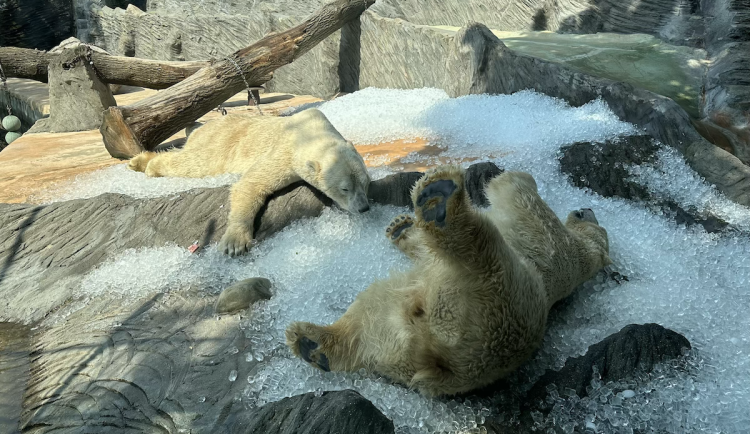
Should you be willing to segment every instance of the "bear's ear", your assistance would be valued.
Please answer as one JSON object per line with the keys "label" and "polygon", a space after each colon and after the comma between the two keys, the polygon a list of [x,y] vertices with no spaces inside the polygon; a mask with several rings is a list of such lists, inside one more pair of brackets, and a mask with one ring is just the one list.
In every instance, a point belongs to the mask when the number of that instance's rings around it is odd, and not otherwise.
{"label": "bear's ear", "polygon": [[306,163],[306,167],[310,172],[312,175],[316,175],[320,172],[321,166],[320,168],[320,163],[317,161],[312,160],[308,160]]}

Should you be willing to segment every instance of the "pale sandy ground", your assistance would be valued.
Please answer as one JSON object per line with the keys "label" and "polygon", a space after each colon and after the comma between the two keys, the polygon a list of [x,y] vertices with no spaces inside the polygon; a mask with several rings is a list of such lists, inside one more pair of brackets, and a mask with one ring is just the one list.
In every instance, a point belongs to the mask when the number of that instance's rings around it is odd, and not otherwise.
{"label": "pale sandy ground", "polygon": [[[98,130],[84,132],[25,134],[0,153],[0,203],[31,203],[39,193],[58,183],[70,180],[79,175],[124,162],[113,158],[107,153]],[[410,138],[389,143],[356,146],[370,167],[386,165],[396,170],[421,171],[440,159],[430,158],[438,155],[441,150],[422,139]],[[265,115],[278,115],[285,109],[319,101],[316,97],[276,93],[261,94],[261,109]],[[17,80],[15,92],[20,93],[41,113],[49,113],[49,108],[46,84],[27,80]],[[246,92],[240,92],[224,104],[227,111],[258,115],[257,109],[247,105]],[[139,88],[126,88],[128,92],[115,96],[119,105],[127,105],[153,95],[158,91]],[[165,143],[177,143],[186,137],[183,130],[168,139]],[[212,111],[198,120],[203,122],[220,117],[219,111]],[[417,152],[418,158],[410,158],[408,162],[401,162],[402,158],[413,152]]]}

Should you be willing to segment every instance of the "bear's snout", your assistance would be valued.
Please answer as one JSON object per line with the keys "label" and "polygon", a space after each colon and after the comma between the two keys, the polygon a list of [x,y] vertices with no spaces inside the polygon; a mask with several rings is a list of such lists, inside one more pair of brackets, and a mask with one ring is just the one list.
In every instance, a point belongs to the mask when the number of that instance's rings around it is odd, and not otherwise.
{"label": "bear's snout", "polygon": [[363,213],[369,211],[370,207],[369,203],[366,203],[357,210],[361,213]]}

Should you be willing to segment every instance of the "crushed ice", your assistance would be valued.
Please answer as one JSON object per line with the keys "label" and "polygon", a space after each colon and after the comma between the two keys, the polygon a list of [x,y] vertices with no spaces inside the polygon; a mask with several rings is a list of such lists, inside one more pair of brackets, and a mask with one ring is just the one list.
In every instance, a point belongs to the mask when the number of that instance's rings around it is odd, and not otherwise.
{"label": "crushed ice", "polygon": [[[630,279],[619,284],[599,276],[581,287],[551,320],[542,349],[517,375],[530,385],[546,368],[559,368],[568,357],[583,354],[588,347],[630,323],[655,322],[685,335],[694,346],[682,364],[666,364],[651,375],[620,384],[603,384],[594,377],[587,399],[551,391],[556,406],[549,418],[535,414],[539,427],[554,424],[566,432],[587,429],[591,432],[630,433],[634,431],[744,433],[750,423],[747,405],[750,400],[750,289],[750,241],[747,236],[706,234],[700,227],[686,228],[641,206],[621,199],[606,199],[569,185],[556,160],[560,145],[582,140],[600,140],[635,132],[633,126],[620,122],[600,100],[576,108],[530,91],[508,96],[472,96],[452,99],[433,89],[405,91],[367,89],[329,102],[320,107],[349,140],[373,142],[423,135],[442,144],[449,154],[488,159],[507,169],[528,171],[535,176],[541,195],[560,217],[581,206],[594,209],[601,224],[608,229],[615,269]],[[332,323],[371,281],[386,277],[391,269],[407,268],[409,260],[386,241],[382,231],[393,216],[405,210],[375,205],[368,214],[354,215],[328,209],[319,218],[299,221],[258,245],[249,257],[229,260],[210,249],[191,256],[177,246],[128,251],[88,274],[81,288],[82,294],[143,296],[158,291],[177,291],[189,283],[214,292],[238,280],[255,276],[267,277],[273,282],[274,298],[254,305],[252,315],[242,325],[252,346],[243,358],[255,366],[247,381],[244,401],[260,405],[300,393],[351,388],[359,391],[393,420],[400,433],[480,432],[478,427],[490,413],[511,420],[505,409],[482,399],[425,399],[416,393],[366,373],[320,373],[292,356],[284,344],[284,330],[292,320]],[[728,201],[691,171],[678,154],[662,151],[659,165],[634,172],[648,187],[681,203],[709,209],[739,227],[746,223],[750,210]]]}

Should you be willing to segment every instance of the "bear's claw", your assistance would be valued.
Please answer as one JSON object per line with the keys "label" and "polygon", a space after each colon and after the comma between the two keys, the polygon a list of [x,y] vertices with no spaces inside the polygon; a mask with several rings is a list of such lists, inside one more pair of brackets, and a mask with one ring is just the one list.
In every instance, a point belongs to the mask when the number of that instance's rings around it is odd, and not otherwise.
{"label": "bear's claw", "polygon": [[413,226],[414,222],[411,216],[403,214],[394,218],[386,229],[386,236],[392,241],[397,241],[402,235],[406,230]]}
{"label": "bear's claw", "polygon": [[316,366],[322,370],[328,372],[330,371],[329,361],[326,355],[319,351],[314,351],[319,347],[318,343],[313,341],[304,336],[300,338],[298,346],[300,355],[306,362]]}
{"label": "bear's claw", "polygon": [[219,251],[232,257],[242,255],[249,251],[254,242],[251,234],[246,230],[237,227],[229,226],[220,241],[217,247]]}
{"label": "bear's claw", "polygon": [[422,209],[422,218],[426,221],[435,221],[436,225],[440,227],[445,226],[447,199],[456,191],[457,187],[456,183],[452,180],[448,179],[442,179],[431,182],[429,181],[423,187],[418,196],[416,205]]}

